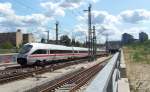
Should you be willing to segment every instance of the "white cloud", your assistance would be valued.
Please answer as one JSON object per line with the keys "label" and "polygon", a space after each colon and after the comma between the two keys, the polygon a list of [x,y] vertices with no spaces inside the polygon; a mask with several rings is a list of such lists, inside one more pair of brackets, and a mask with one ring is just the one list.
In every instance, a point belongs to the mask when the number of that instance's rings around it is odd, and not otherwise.
{"label": "white cloud", "polygon": [[93,24],[97,24],[98,23],[99,24],[104,23],[105,20],[108,15],[108,13],[104,11],[93,11],[92,14],[92,22]]}
{"label": "white cloud", "polygon": [[139,9],[135,10],[127,10],[120,13],[120,17],[124,22],[131,23],[138,23],[144,21],[150,20],[150,11],[148,11],[144,9]]}
{"label": "white cloud", "polygon": [[20,20],[23,24],[28,26],[33,25],[37,25],[35,26],[39,25],[39,26],[43,25],[48,22],[49,19],[42,14],[31,14],[33,15],[22,16],[18,16]]}
{"label": "white cloud", "polygon": [[[45,26],[48,22],[50,19],[50,18],[45,16],[44,14],[40,14],[40,13],[38,14],[24,15],[25,16],[21,15],[17,15],[13,9],[12,10],[12,6],[11,3],[0,3],[0,26],[1,28],[0,32],[5,32],[16,31],[18,28],[22,30],[23,33],[25,33],[29,32],[28,30],[30,30],[30,31],[31,32],[35,30],[39,30],[39,28],[37,27]],[[46,33],[42,32],[44,33],[39,34],[40,36],[38,37],[43,37],[41,36],[43,34],[43,35]],[[34,30],[31,30],[29,29],[33,29]]]}
{"label": "white cloud", "polygon": [[55,16],[65,16],[65,11],[67,10],[71,10],[79,8],[83,5],[86,5],[90,2],[94,2],[95,3],[99,0],[54,0],[56,1],[52,0],[49,0],[45,2],[41,2],[40,6],[41,5],[45,10],[46,8],[46,10],[45,14],[50,17]]}
{"label": "white cloud", "polygon": [[65,10],[70,10],[71,9],[78,8],[80,5],[82,0],[62,0],[58,2],[49,1],[47,2],[42,2],[41,5],[45,10],[46,8],[46,13],[45,11],[46,16],[50,17],[55,16],[65,16]]}
{"label": "white cloud", "polygon": [[11,3],[0,3],[0,22],[1,26],[6,27],[19,27],[17,26],[22,27],[23,25],[23,27],[27,26],[25,27],[33,26],[42,25],[46,23],[47,21],[48,23],[49,17],[48,19],[45,15],[41,14],[34,14],[22,16],[18,15],[17,16],[12,8],[12,7]]}
{"label": "white cloud", "polygon": [[101,0],[92,0],[92,2],[96,3],[97,2]]}
{"label": "white cloud", "polygon": [[[112,15],[105,11],[100,11],[94,10],[96,11],[92,11],[92,24],[96,24],[94,25],[99,24],[113,24],[111,23],[115,24],[118,24],[119,22],[119,17],[117,16]],[[87,21],[88,18],[87,14],[83,14],[85,15],[81,15],[77,17],[77,20],[83,22]]]}
{"label": "white cloud", "polygon": [[25,27],[26,25],[26,27],[37,26],[41,26],[48,22],[49,19],[42,14],[35,14],[23,16],[15,15],[16,14],[12,15],[9,15],[4,17],[0,17],[0,22],[2,26],[11,27],[15,27],[20,26],[21,28],[21,26]]}
{"label": "white cloud", "polygon": [[[118,30],[117,26],[120,25],[119,17],[117,16],[112,15],[105,11],[96,11],[96,10],[92,12],[92,25],[95,25],[96,27],[96,32],[98,36],[98,39],[100,35],[102,40],[103,39],[104,39],[106,34],[108,34],[110,36],[114,36],[115,34],[115,39],[119,40],[121,33],[119,29]],[[87,23],[88,18],[87,20],[88,15],[86,14],[82,15],[77,17],[77,18],[79,22],[84,24]],[[80,27],[80,30],[78,31],[82,31],[84,28],[87,34],[88,33],[87,30],[88,32],[87,28],[88,30],[87,26],[81,26],[81,24],[79,24],[76,29],[77,31]],[[103,40],[102,42],[104,42]]]}
{"label": "white cloud", "polygon": [[[47,25],[50,20],[58,16],[65,16],[66,9],[72,11],[73,9],[77,9],[79,8],[87,2],[85,2],[86,0],[49,0],[45,2],[41,2],[41,4],[40,4],[45,10],[44,14],[40,13],[36,14],[24,15],[17,15],[13,9],[11,3],[0,3],[0,22],[1,30],[15,30],[16,28],[20,28],[26,31],[23,32],[28,32],[28,29],[33,28],[33,30],[38,32],[40,33],[35,33],[37,38],[39,39],[42,37],[46,37],[47,33],[43,31],[48,31],[46,30],[48,29],[43,26]],[[145,21],[149,21],[150,19],[150,11],[142,9],[138,9],[136,10],[130,10],[122,11],[120,14],[116,15],[117,16],[111,14],[106,11],[100,11],[96,10],[92,11],[92,25],[93,23],[96,27],[96,29],[98,37],[102,37],[102,39],[104,39],[104,35],[108,33],[110,36],[110,40],[119,40],[117,39],[121,38],[121,34],[125,32],[130,33],[136,36],[140,31],[141,30],[146,30],[142,27],[143,26],[139,27],[135,24],[139,24],[142,22],[144,26]],[[77,38],[81,40],[88,34],[87,20],[88,16],[87,13],[82,14],[84,15],[77,16],[78,22],[79,22],[77,25],[73,26],[73,30],[70,31],[68,28],[67,34],[70,36],[74,35]],[[50,32],[50,39],[53,39],[54,37],[52,32]],[[87,0],[89,2],[96,2],[99,0]],[[101,27],[103,26],[106,30],[103,32],[101,31],[105,30]],[[129,25],[131,26],[125,27],[123,26],[125,25]],[[132,25],[133,24],[134,24],[134,28]],[[65,34],[65,30],[64,33],[61,34]],[[130,23],[132,24],[128,24],[129,23]]]}
{"label": "white cloud", "polygon": [[77,32],[83,32],[86,36],[88,34],[87,30],[87,26],[83,24],[78,24],[80,25],[76,25],[74,31]]}
{"label": "white cloud", "polygon": [[60,5],[61,7],[71,9],[78,8],[82,5],[84,0],[64,0]]}
{"label": "white cloud", "polygon": [[17,25],[17,23],[15,13],[12,9],[12,7],[11,3],[0,3],[0,20],[1,26],[5,26],[3,25],[8,24],[7,26],[10,25]]}
{"label": "white cloud", "polygon": [[64,16],[65,15],[64,8],[59,6],[60,3],[47,2],[43,2],[42,4],[41,2],[41,6],[45,9],[46,9],[46,13],[45,11],[46,16],[50,17],[55,16]]}
{"label": "white cloud", "polygon": [[14,14],[14,10],[13,12],[11,3],[7,3],[9,2],[5,3],[0,3],[0,15],[3,16],[7,16],[9,14]]}
{"label": "white cloud", "polygon": [[[92,25],[93,23],[96,27],[97,35],[98,39],[99,37],[103,40],[105,39],[105,37],[104,35],[108,34],[109,36],[109,40],[121,40],[121,38],[122,34],[126,32],[126,33],[130,33],[132,35],[136,38],[138,37],[139,32],[143,31],[149,34],[150,34],[150,31],[148,31],[149,27],[144,25],[147,24],[149,20],[150,22],[150,11],[142,9],[139,9],[135,10],[129,10],[123,11],[119,14],[115,16],[116,15],[109,14],[108,12],[104,11],[93,11],[92,14]],[[79,25],[87,23],[88,17],[88,15],[86,14],[82,15],[77,17],[78,21],[82,24],[77,24]],[[86,27],[85,27],[86,29],[88,28]],[[105,41],[101,41],[103,42]]]}

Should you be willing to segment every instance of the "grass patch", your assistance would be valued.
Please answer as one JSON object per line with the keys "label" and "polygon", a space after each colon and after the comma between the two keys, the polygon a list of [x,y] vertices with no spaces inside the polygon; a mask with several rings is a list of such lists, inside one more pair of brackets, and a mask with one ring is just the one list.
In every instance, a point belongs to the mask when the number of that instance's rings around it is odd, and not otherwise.
{"label": "grass patch", "polygon": [[18,53],[18,50],[16,49],[0,49],[0,54],[4,54],[13,53]]}
{"label": "grass patch", "polygon": [[133,61],[135,62],[139,62],[143,60],[144,59],[140,52],[135,51],[133,54]]}
{"label": "grass patch", "polygon": [[124,46],[126,49],[127,51],[128,49],[128,53],[131,58],[131,59],[133,62],[137,62],[148,63],[149,65],[150,61],[150,41],[148,41],[141,43],[139,42],[131,44]]}

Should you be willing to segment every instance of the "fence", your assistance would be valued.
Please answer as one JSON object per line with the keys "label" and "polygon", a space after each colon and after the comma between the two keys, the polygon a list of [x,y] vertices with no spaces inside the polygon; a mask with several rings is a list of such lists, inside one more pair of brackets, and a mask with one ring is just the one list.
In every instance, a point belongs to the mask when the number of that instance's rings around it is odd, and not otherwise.
{"label": "fence", "polygon": [[118,81],[120,77],[120,69],[119,71],[120,65],[120,54],[119,52],[117,53],[110,59],[108,63],[99,73],[89,86],[87,87],[86,92],[118,92]]}
{"label": "fence", "polygon": [[17,54],[18,53],[12,53],[8,54],[0,54],[0,63],[10,63],[13,62],[11,63],[16,62]]}

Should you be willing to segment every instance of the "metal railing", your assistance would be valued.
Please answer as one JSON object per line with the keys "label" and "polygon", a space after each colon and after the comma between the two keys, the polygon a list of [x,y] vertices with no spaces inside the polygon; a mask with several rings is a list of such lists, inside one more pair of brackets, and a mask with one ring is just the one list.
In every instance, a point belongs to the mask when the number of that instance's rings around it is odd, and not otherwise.
{"label": "metal railing", "polygon": [[18,53],[11,53],[7,54],[0,54],[0,63],[15,63],[17,58]]}
{"label": "metal railing", "polygon": [[119,68],[120,64],[120,52],[116,52],[118,53],[114,54],[114,56],[109,60],[107,65],[103,68],[92,82],[87,88],[85,92],[118,92],[118,85],[117,81],[119,80],[120,76]]}

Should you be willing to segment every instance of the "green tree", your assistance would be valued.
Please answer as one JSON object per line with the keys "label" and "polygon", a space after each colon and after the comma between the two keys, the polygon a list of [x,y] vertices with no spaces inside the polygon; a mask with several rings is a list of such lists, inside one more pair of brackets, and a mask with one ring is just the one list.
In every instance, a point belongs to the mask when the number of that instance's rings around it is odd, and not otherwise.
{"label": "green tree", "polygon": [[76,43],[74,38],[73,37],[71,44],[73,46],[75,46],[75,42]]}
{"label": "green tree", "polygon": [[83,47],[83,44],[81,42],[77,41],[76,40],[75,46],[79,47]]}
{"label": "green tree", "polygon": [[71,39],[66,35],[62,35],[60,38],[60,43],[64,45],[69,46],[71,45]]}
{"label": "green tree", "polygon": [[41,40],[41,43],[46,43],[46,41],[43,37]]}
{"label": "green tree", "polygon": [[6,42],[4,42],[1,46],[2,49],[12,49],[14,46],[8,41]]}

